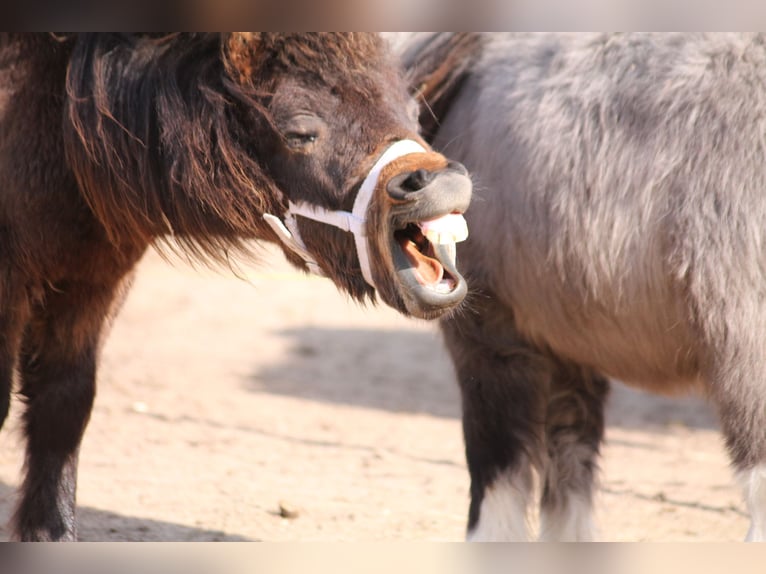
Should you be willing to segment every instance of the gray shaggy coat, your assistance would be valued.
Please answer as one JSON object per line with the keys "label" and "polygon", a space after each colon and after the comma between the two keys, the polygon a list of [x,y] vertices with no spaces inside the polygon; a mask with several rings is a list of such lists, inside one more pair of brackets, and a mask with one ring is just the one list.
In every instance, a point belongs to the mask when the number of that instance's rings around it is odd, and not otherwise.
{"label": "gray shaggy coat", "polygon": [[589,539],[590,513],[597,454],[603,435],[603,406],[610,376],[664,394],[700,388],[716,407],[733,464],[742,480],[753,521],[748,538],[766,537],[766,145],[766,38],[761,35],[498,35],[397,38],[396,44],[425,103],[421,119],[433,127],[434,146],[467,166],[474,178],[475,196],[467,215],[471,238],[459,246],[458,262],[473,291],[467,306],[442,324],[462,389],[467,460],[472,480],[468,538],[489,539],[527,538],[525,514],[531,490],[532,470],[541,476],[541,538]]}

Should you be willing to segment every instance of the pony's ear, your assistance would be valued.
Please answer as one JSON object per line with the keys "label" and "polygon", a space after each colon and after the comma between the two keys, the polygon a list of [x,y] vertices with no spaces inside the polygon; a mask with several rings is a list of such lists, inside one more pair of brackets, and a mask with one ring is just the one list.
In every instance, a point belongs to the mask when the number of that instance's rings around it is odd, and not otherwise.
{"label": "pony's ear", "polygon": [[474,63],[481,53],[483,46],[483,39],[478,33],[457,33],[453,34],[435,34],[422,43],[417,43],[401,56],[411,88],[410,92],[419,102],[421,111],[419,119],[422,133],[426,139],[430,143],[441,121],[448,111],[453,98],[457,93],[462,83],[471,72]]}
{"label": "pony's ear", "polygon": [[262,34],[259,32],[233,32],[228,35],[224,42],[224,61],[227,69],[233,78],[243,84],[247,83],[252,76],[255,63],[258,56],[260,46],[262,42]]}

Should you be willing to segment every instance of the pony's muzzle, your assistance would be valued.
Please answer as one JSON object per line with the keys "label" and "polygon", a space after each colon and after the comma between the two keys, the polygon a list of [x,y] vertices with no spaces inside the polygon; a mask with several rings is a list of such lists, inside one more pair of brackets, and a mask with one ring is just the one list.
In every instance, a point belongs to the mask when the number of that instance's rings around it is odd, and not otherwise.
{"label": "pony's muzzle", "polygon": [[465,178],[468,174],[467,170],[461,163],[453,161],[449,161],[446,167],[438,170],[431,170],[420,168],[411,172],[400,173],[390,179],[386,187],[386,190],[390,198],[398,202],[415,200],[417,193],[425,190],[438,179],[441,181],[443,175],[456,175]]}
{"label": "pony's muzzle", "polygon": [[387,197],[390,204],[390,218],[392,234],[390,244],[396,273],[402,287],[400,292],[409,313],[420,318],[434,318],[459,304],[467,294],[467,285],[456,266],[456,244],[468,238],[468,229],[462,214],[469,208],[472,192],[472,181],[462,164],[447,161],[437,153],[428,158],[410,158],[426,160],[390,177],[385,186]]}

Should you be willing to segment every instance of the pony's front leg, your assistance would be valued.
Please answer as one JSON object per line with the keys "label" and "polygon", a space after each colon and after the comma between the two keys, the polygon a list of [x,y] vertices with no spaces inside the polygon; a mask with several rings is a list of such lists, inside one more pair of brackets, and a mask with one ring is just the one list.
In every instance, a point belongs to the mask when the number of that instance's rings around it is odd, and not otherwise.
{"label": "pony's front leg", "polygon": [[119,281],[105,285],[77,282],[62,283],[46,291],[44,301],[35,311],[23,340],[19,366],[21,381],[21,394],[27,403],[23,419],[27,442],[25,471],[20,500],[14,518],[14,534],[20,540],[76,540],[75,502],[78,450],[94,401],[97,358],[105,321],[112,309]]}
{"label": "pony's front leg", "polygon": [[542,474],[542,494],[540,506],[540,541],[590,541],[594,539],[594,529],[592,521],[593,491],[596,482],[597,460],[604,433],[604,408],[609,388],[609,381],[582,367],[567,364],[561,365],[552,378],[546,417],[546,435],[547,459]]}
{"label": "pony's front leg", "polygon": [[470,541],[524,541],[530,539],[527,512],[533,493],[533,469],[540,466],[544,457],[544,413],[550,365],[547,359],[524,344],[513,332],[512,323],[502,316],[502,311],[484,303],[488,308],[481,314],[477,308],[444,321],[442,325],[448,347],[455,365],[462,393],[463,423],[467,463],[471,479],[471,498],[466,538]]}

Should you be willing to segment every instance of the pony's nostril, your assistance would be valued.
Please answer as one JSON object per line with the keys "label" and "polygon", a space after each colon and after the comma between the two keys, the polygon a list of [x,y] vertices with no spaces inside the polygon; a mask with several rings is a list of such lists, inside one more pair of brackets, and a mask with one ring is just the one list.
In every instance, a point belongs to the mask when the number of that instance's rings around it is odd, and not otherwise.
{"label": "pony's nostril", "polygon": [[424,169],[419,169],[410,174],[402,183],[401,185],[405,192],[410,192],[417,191],[425,187],[429,179],[429,173]]}
{"label": "pony's nostril", "polygon": [[458,172],[464,175],[468,175],[468,171],[462,163],[455,161],[448,161],[447,169]]}
{"label": "pony's nostril", "polygon": [[399,200],[405,200],[409,194],[420,191],[427,187],[436,175],[432,172],[421,168],[413,172],[400,174],[392,178],[387,187],[387,191],[392,198]]}

